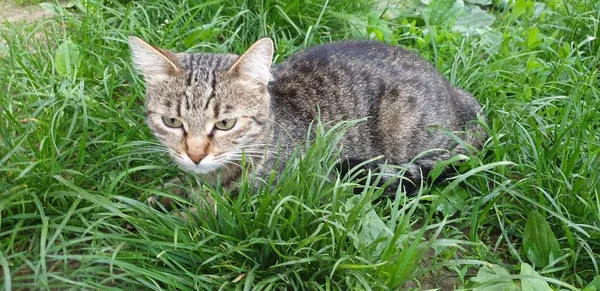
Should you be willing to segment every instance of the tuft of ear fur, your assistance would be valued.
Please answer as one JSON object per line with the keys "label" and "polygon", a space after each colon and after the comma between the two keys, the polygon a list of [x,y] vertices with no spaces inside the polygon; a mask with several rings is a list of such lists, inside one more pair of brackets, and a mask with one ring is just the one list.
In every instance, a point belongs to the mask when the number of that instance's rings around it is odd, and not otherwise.
{"label": "tuft of ear fur", "polygon": [[270,71],[274,49],[272,40],[268,38],[262,38],[257,41],[242,55],[236,61],[229,70],[228,73],[238,77],[247,78],[258,82],[264,85],[266,85],[272,78]]}
{"label": "tuft of ear fur", "polygon": [[145,79],[149,84],[158,82],[165,79],[170,76],[178,73],[182,71],[178,63],[177,57],[169,51],[158,48],[151,45],[139,38],[134,36],[129,36],[129,42],[132,54],[132,59],[136,66],[143,74]]}

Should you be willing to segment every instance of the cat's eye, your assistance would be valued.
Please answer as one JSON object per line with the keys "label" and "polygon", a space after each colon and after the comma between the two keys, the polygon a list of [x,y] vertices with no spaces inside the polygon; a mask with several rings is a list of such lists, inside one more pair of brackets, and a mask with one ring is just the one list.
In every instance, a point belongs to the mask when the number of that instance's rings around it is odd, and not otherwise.
{"label": "cat's eye", "polygon": [[163,116],[162,119],[166,126],[173,128],[179,128],[183,126],[183,124],[180,120],[176,118],[166,117]]}
{"label": "cat's eye", "polygon": [[229,130],[232,128],[233,128],[236,123],[236,119],[225,119],[215,123],[215,128],[224,131]]}

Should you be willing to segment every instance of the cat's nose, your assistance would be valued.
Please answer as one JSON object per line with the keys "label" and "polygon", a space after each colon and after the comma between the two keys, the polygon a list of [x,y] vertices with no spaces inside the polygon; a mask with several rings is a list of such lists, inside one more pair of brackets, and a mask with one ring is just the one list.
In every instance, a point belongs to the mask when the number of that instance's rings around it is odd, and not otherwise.
{"label": "cat's nose", "polygon": [[195,164],[199,164],[203,158],[204,159],[207,155],[205,154],[197,154],[187,153],[188,156]]}

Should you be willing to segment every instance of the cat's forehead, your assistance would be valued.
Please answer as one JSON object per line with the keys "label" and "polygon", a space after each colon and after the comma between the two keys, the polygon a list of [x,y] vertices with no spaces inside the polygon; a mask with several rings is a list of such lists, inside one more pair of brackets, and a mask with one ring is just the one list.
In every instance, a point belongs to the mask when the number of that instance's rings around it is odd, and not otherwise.
{"label": "cat's forehead", "polygon": [[177,55],[180,61],[180,65],[186,71],[186,77],[193,79],[187,81],[188,84],[194,81],[198,82],[205,80],[210,80],[212,76],[227,71],[239,56],[230,54],[218,54],[196,53],[183,53]]}
{"label": "cat's forehead", "polygon": [[153,87],[147,93],[147,108],[159,112],[165,112],[180,116],[192,116],[198,118],[202,118],[206,110],[211,110],[215,104],[219,104],[223,97],[224,90],[220,90],[224,85],[221,77],[228,70],[238,57],[237,55],[208,54],[202,53],[182,53],[177,55],[179,61],[179,65],[183,70],[183,74],[176,75]]}
{"label": "cat's forehead", "polygon": [[231,66],[235,61],[237,57],[236,55],[207,54],[201,53],[189,53],[180,55],[180,65],[184,70],[184,74],[180,76],[178,82],[179,88],[183,89],[184,93],[198,102],[207,100],[197,100],[204,99],[211,97],[215,97],[216,91],[222,84],[221,80],[224,73],[228,71]]}

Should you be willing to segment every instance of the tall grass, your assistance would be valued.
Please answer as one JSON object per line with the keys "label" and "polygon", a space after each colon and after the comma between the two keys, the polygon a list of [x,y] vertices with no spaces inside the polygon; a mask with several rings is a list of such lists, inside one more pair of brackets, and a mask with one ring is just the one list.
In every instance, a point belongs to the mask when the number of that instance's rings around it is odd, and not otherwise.
{"label": "tall grass", "polygon": [[[531,263],[522,239],[529,235],[524,227],[532,209],[542,214],[560,246],[560,254],[546,265],[533,267],[554,288],[584,288],[597,276],[600,253],[600,166],[598,40],[599,8],[589,1],[549,1],[543,6],[530,1],[516,1],[504,9],[493,4],[491,10],[496,19],[489,31],[480,35],[463,35],[446,24],[422,21],[417,14],[382,17],[384,6],[368,1],[213,1],[83,1],[68,9],[45,5],[58,13],[56,17],[36,23],[4,23],[0,28],[0,216],[0,285],[6,289],[112,288],[117,289],[381,289],[448,287],[444,280],[451,276],[451,286],[476,287],[490,264],[498,265],[514,275]],[[317,136],[290,160],[280,179],[256,193],[246,180],[237,194],[203,186],[196,178],[178,171],[160,150],[145,125],[142,113],[143,85],[130,63],[126,36],[137,35],[154,44],[177,51],[242,52],[255,40],[266,35],[276,42],[276,63],[305,46],[354,37],[376,38],[413,49],[435,64],[453,83],[472,92],[485,107],[489,137],[482,151],[454,158],[459,174],[440,186],[424,185],[417,196],[383,197],[380,187],[366,187],[359,196],[353,194],[357,184],[349,177],[338,177],[334,171],[339,135],[352,123],[315,125]],[[174,196],[163,186],[175,176],[183,177],[185,188],[208,194],[216,202],[213,209],[189,210],[205,203],[201,200],[187,201]],[[82,59],[67,76],[57,71],[57,50],[66,41],[75,44]],[[188,212],[189,221],[165,209],[155,209],[144,201],[154,195],[174,197],[178,211]],[[499,275],[505,283],[525,276]],[[367,178],[375,186],[378,176],[374,173]]]}

